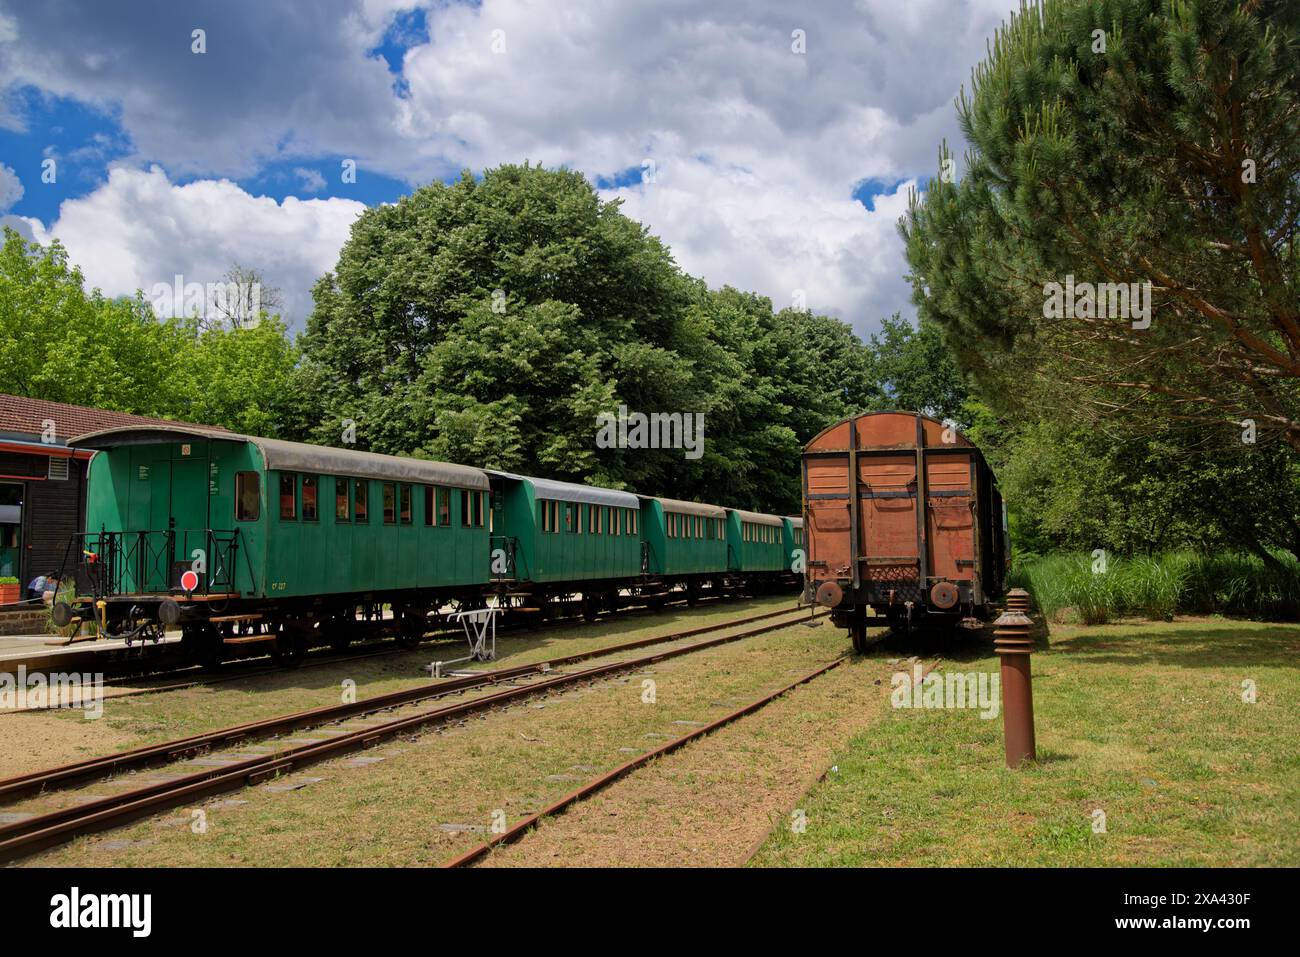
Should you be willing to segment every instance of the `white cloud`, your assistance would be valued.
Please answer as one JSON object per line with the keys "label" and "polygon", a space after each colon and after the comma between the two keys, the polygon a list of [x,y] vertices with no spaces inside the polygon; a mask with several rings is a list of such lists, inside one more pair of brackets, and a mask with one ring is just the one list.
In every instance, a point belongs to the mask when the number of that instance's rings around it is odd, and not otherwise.
{"label": "white cloud", "polygon": [[[934,171],[940,140],[961,144],[952,100],[998,24],[1018,4],[1013,0],[876,0],[798,7],[774,0],[657,0],[641,4],[575,0],[561,5],[514,0],[485,0],[477,6],[416,0],[324,0],[309,18],[287,0],[248,0],[205,9],[209,53],[197,58],[187,51],[193,15],[181,5],[157,0],[124,11],[91,3],[73,18],[49,4],[27,5],[0,38],[0,75],[117,110],[137,152],[134,163],[160,162],[174,175],[249,175],[275,160],[352,156],[360,168],[420,183],[456,172],[529,159],[607,177],[652,158],[662,173],[657,183],[608,191],[671,246],[685,268],[711,282],[756,289],[785,304],[792,288],[806,288],[810,306],[842,315],[864,331],[907,303],[902,246],[893,224],[903,207],[903,192],[881,196],[869,211],[849,197],[863,179],[909,183]],[[429,42],[406,50],[402,65],[408,96],[397,96],[386,63],[368,52],[379,43],[396,12],[419,5],[427,10]],[[805,31],[806,54],[790,50],[794,29]],[[504,53],[492,51],[495,30],[503,31]],[[117,254],[143,260],[144,251]]]}
{"label": "white cloud", "polygon": [[23,197],[25,190],[17,173],[11,168],[0,162],[0,213],[7,211]]}
{"label": "white cloud", "polygon": [[279,203],[269,197],[255,197],[228,180],[205,180],[177,186],[156,166],[147,171],[119,167],[111,170],[107,182],[85,197],[63,202],[57,221],[35,237],[43,241],[55,236],[65,245],[73,262],[82,267],[88,284],[111,296],[134,294],[138,288],[148,294],[155,283],[172,283],[178,273],[188,282],[216,283],[235,261],[262,270],[266,283],[284,290],[286,318],[300,328],[311,308],[310,287],[318,277],[333,267],[353,221],[365,209],[362,203],[342,198],[300,200],[292,196]]}
{"label": "white cloud", "polygon": [[314,169],[303,167],[295,167],[293,173],[300,178],[303,191],[313,193],[322,191],[327,186],[323,175]]}

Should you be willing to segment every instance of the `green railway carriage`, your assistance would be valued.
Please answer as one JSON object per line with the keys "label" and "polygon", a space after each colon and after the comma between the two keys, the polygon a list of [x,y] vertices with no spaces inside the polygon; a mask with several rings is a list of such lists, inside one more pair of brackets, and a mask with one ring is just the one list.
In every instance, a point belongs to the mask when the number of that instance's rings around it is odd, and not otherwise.
{"label": "green railway carriage", "polygon": [[806,563],[804,559],[804,525],[802,516],[787,516],[782,521],[782,538],[785,555],[785,570],[797,575],[802,575]]}
{"label": "green railway carriage", "polygon": [[648,574],[670,578],[685,576],[718,576],[728,571],[726,525],[726,510],[717,506],[658,497],[641,496],[641,518],[645,551],[645,570]]}
{"label": "green railway carriage", "polygon": [[728,570],[741,574],[780,572],[787,570],[783,536],[783,521],[779,516],[732,509],[727,509],[727,536]]}
{"label": "green railway carriage", "polygon": [[536,584],[581,583],[634,579],[641,573],[640,501],[631,493],[488,470],[492,488],[493,560],[505,555],[506,563],[494,566],[494,579]]}
{"label": "green railway carriage", "polygon": [[189,425],[112,428],[72,439],[70,447],[95,450],[89,466],[86,530],[71,541],[60,578],[77,580],[76,599],[54,605],[57,625],[93,620],[102,636],[154,641],[176,625],[193,659],[213,665],[236,653],[232,644],[268,648],[285,664],[295,664],[312,644],[345,645],[358,634],[393,633],[406,646],[418,642],[449,606],[478,609],[494,595],[500,611],[550,613],[561,605],[579,603],[589,619],[628,600],[655,606],[684,597],[692,605],[703,594],[727,596],[779,584],[787,575],[795,534],[779,517],[445,463],[267,439]]}
{"label": "green railway carriage", "polygon": [[476,593],[489,581],[488,475],[464,466],[189,428],[113,428],[78,437],[69,446],[97,450],[88,471],[87,530],[80,543],[79,584],[97,600],[95,615],[106,633],[136,635],[179,622],[187,638],[195,632],[203,642],[244,638],[241,627],[258,621],[257,631],[271,637],[288,622],[307,632],[320,622],[354,616],[359,602],[385,602],[416,630],[436,599]]}

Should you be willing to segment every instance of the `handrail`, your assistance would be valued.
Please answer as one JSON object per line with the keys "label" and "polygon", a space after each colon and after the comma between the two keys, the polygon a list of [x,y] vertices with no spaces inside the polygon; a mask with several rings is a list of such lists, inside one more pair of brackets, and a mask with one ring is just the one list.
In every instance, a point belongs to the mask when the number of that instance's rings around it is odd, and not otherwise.
{"label": "handrail", "polygon": [[[237,566],[241,530],[194,529],[182,530],[171,528],[156,530],[110,531],[102,527],[100,531],[80,533],[70,536],[59,578],[68,581],[68,571],[73,573],[78,594],[88,594],[96,598],[118,595],[184,594],[180,581],[183,572],[191,568],[199,573],[199,584],[192,594],[239,592]],[[191,545],[201,543],[201,556],[195,556]],[[249,582],[254,577],[245,551]]]}

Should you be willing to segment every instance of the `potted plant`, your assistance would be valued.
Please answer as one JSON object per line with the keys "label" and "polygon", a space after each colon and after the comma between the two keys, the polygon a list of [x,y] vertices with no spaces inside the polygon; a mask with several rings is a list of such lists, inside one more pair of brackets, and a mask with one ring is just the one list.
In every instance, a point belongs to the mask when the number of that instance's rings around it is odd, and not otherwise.
{"label": "potted plant", "polygon": [[0,605],[18,602],[21,596],[20,590],[19,579],[15,577],[10,576],[6,577],[0,577]]}

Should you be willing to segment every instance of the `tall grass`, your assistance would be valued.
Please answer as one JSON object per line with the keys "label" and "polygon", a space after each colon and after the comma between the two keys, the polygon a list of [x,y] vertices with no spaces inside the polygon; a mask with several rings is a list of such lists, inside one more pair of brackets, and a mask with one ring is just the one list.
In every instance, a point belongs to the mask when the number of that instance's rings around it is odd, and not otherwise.
{"label": "tall grass", "polygon": [[1094,559],[1088,554],[1055,554],[1018,560],[1009,577],[1009,586],[1028,588],[1038,609],[1051,620],[1100,624],[1121,616],[1140,616],[1155,620],[1168,619],[1177,613],[1220,614],[1254,618],[1300,620],[1300,564],[1288,555],[1275,554],[1282,568],[1269,567],[1258,556],[1238,553],[1201,554],[1189,551],[1173,551],[1155,556],[1128,558],[1109,556],[1104,572],[1094,570]]}

